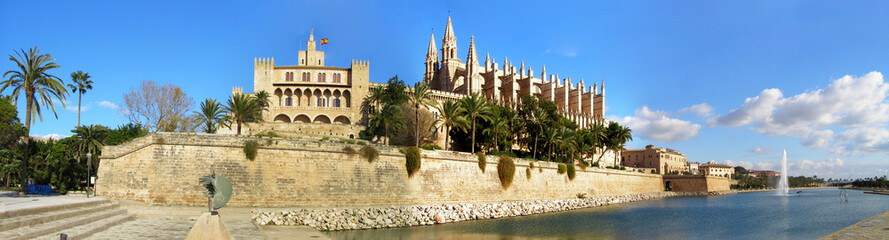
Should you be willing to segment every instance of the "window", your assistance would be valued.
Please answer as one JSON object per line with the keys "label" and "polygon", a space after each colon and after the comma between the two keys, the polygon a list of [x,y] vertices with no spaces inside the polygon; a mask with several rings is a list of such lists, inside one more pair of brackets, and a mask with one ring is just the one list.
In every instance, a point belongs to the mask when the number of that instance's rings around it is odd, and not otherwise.
{"label": "window", "polygon": [[334,99],[334,103],[333,107],[340,107],[340,99]]}
{"label": "window", "polygon": [[318,73],[318,82],[326,82],[326,74],[322,73]]}
{"label": "window", "polygon": [[292,106],[292,98],[288,97],[289,98],[286,98],[285,102],[285,106]]}
{"label": "window", "polygon": [[302,80],[303,82],[307,82],[310,81],[310,74],[306,72],[303,72],[302,75]]}
{"label": "window", "polygon": [[317,98],[317,106],[322,107],[324,106],[323,101],[323,99],[321,98]]}
{"label": "window", "polygon": [[336,73],[334,74],[333,74],[332,78],[333,78],[332,82],[335,83],[341,83],[341,75],[342,74]]}

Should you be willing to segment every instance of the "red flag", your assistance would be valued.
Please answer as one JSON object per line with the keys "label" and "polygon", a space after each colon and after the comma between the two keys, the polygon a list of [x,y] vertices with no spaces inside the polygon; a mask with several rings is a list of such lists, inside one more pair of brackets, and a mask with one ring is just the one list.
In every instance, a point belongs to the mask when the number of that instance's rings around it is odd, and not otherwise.
{"label": "red flag", "polygon": [[328,43],[328,38],[322,38],[321,41],[321,45],[329,44]]}

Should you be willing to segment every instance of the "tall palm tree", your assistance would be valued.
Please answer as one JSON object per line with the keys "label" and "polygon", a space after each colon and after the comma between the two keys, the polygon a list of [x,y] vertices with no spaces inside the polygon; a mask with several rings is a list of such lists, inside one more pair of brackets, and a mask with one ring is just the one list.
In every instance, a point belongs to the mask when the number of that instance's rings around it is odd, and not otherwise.
{"label": "tall palm tree", "polygon": [[89,80],[91,76],[87,73],[80,71],[71,73],[71,77],[73,82],[66,85],[70,88],[72,92],[78,94],[78,115],[77,126],[80,126],[81,110],[81,98],[83,93],[84,95],[87,91],[92,89],[93,81]]}
{"label": "tall palm tree", "polygon": [[535,108],[531,113],[531,121],[533,125],[537,126],[537,132],[534,137],[534,141],[533,158],[536,159],[536,154],[538,151],[538,139],[541,134],[543,134],[543,123],[546,118],[548,118],[548,113],[544,110],[539,108]]}
{"label": "tall palm tree", "polygon": [[262,122],[262,117],[261,112],[258,104],[255,98],[249,95],[241,94],[235,94],[227,101],[227,105],[223,108],[228,114],[225,118],[225,122],[229,125],[234,122],[237,126],[237,135],[241,135],[241,125],[250,122]]}
{"label": "tall palm tree", "polygon": [[573,153],[576,148],[574,140],[574,131],[566,127],[562,127],[558,132],[555,140],[560,151],[566,159],[563,160],[570,161],[573,165]]}
{"label": "tall palm tree", "polygon": [[[103,141],[109,131],[106,127],[99,125],[90,125],[88,126],[78,126],[73,130],[71,130],[76,139],[74,144],[78,152],[78,162],[79,162],[83,152],[91,153],[96,156],[104,145]],[[97,161],[98,157],[86,163],[89,167],[93,166],[92,162]]]}
{"label": "tall palm tree", "polygon": [[449,136],[451,128],[454,127],[463,130],[465,129],[468,122],[465,116],[465,111],[460,105],[460,104],[454,101],[449,100],[442,103],[438,106],[438,110],[441,116],[440,116],[446,129],[445,138],[446,136],[445,147],[446,150],[450,150],[449,146],[450,146]]}
{"label": "tall palm tree", "polygon": [[432,93],[429,87],[423,82],[417,82],[414,87],[413,90],[409,96],[410,98],[410,102],[415,105],[415,110],[416,143],[416,147],[419,147],[420,136],[419,125],[419,111],[421,106],[425,107],[436,104],[435,98],[433,100]]}
{"label": "tall palm tree", "polygon": [[493,135],[494,144],[493,145],[495,150],[499,150],[499,143],[498,138],[501,134],[508,133],[509,129],[509,120],[503,117],[491,117],[491,124],[488,128],[483,130],[483,134]]}
{"label": "tall palm tree", "polygon": [[590,129],[590,132],[594,139],[594,147],[599,150],[601,150],[600,154],[596,162],[601,162],[601,160],[604,155],[606,150],[610,144],[608,140],[608,130],[606,126],[601,123],[596,122],[598,123],[594,123]]}
{"label": "tall palm tree", "polygon": [[560,130],[553,128],[547,128],[543,133],[543,137],[549,153],[548,152],[547,156],[551,162],[553,159],[552,155],[553,153],[554,144],[556,144],[556,141],[558,137],[558,131]]}
{"label": "tall palm tree", "polygon": [[476,92],[470,95],[461,99],[460,100],[461,106],[465,111],[466,115],[471,122],[472,140],[472,153],[475,153],[475,143],[476,145],[475,136],[475,130],[476,122],[477,118],[481,118],[487,120],[489,119],[493,109],[489,104],[488,106],[486,99]]}
{"label": "tall palm tree", "polygon": [[[54,60],[50,54],[40,54],[39,50],[31,47],[27,53],[22,49],[16,53],[18,58],[9,55],[9,60],[16,63],[18,70],[11,70],[4,73],[2,77],[6,78],[9,74],[9,78],[1,82],[0,93],[10,86],[14,89],[10,95],[15,100],[14,105],[16,105],[19,93],[24,93],[24,97],[26,102],[25,141],[25,149],[28,149],[30,126],[33,122],[32,115],[35,114],[42,120],[40,102],[45,106],[49,106],[56,118],[57,116],[52,99],[54,97],[59,100],[64,109],[64,101],[67,95],[67,90],[59,77],[49,74],[47,71],[61,67],[53,62]],[[25,183],[28,176],[26,165],[27,166],[29,151],[25,151],[22,167],[24,168],[21,175],[21,189],[24,193],[26,187]]]}
{"label": "tall palm tree", "polygon": [[405,120],[402,114],[401,110],[397,105],[391,104],[386,104],[380,112],[379,110],[371,120],[369,126],[374,129],[378,129],[382,128],[384,131],[384,136],[386,137],[385,144],[389,146],[390,131],[400,131],[405,129]]}
{"label": "tall palm tree", "polygon": [[270,100],[270,95],[267,91],[263,90],[261,90],[253,94],[257,102],[258,107],[262,110],[267,110],[270,105],[271,101]]}
{"label": "tall palm tree", "polygon": [[632,140],[632,131],[630,128],[622,126],[615,122],[611,122],[608,127],[609,131],[609,138],[610,146],[611,150],[615,151],[615,164],[618,164],[618,152],[625,150],[625,143]]}
{"label": "tall palm tree", "polygon": [[218,103],[213,99],[207,98],[200,106],[200,112],[194,111],[200,119],[200,121],[204,123],[204,132],[209,133],[216,133],[219,125],[223,124],[223,121],[225,116],[225,112],[222,105]]}
{"label": "tall palm tree", "polygon": [[373,112],[380,109],[380,104],[381,106],[385,93],[385,86],[372,86],[369,90],[368,94],[365,98],[364,107],[367,108],[373,108],[371,109],[364,109],[369,112]]}

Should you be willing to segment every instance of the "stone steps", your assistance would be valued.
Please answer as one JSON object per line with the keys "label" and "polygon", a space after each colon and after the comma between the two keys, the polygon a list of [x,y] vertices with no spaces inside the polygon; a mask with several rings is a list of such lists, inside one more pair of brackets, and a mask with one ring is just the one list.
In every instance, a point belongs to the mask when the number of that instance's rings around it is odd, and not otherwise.
{"label": "stone steps", "polygon": [[0,214],[0,239],[58,239],[61,233],[67,234],[70,239],[79,239],[118,224],[132,219],[132,215],[128,214],[126,209],[121,208],[119,204],[110,202],[106,199],[98,198],[98,199],[78,203],[60,204],[8,211]]}

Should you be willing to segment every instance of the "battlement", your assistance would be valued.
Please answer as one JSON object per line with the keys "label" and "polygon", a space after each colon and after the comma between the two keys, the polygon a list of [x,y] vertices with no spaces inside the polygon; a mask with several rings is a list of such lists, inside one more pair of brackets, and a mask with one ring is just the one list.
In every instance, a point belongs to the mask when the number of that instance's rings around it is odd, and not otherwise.
{"label": "battlement", "polygon": [[354,69],[357,65],[357,67],[365,68],[369,68],[369,61],[367,60],[352,60],[351,63]]}
{"label": "battlement", "polygon": [[232,93],[233,95],[238,94],[243,94],[243,88],[241,87],[233,87],[232,89]]}
{"label": "battlement", "polygon": [[275,66],[274,59],[275,58],[254,58],[254,66],[258,68],[272,68]]}

